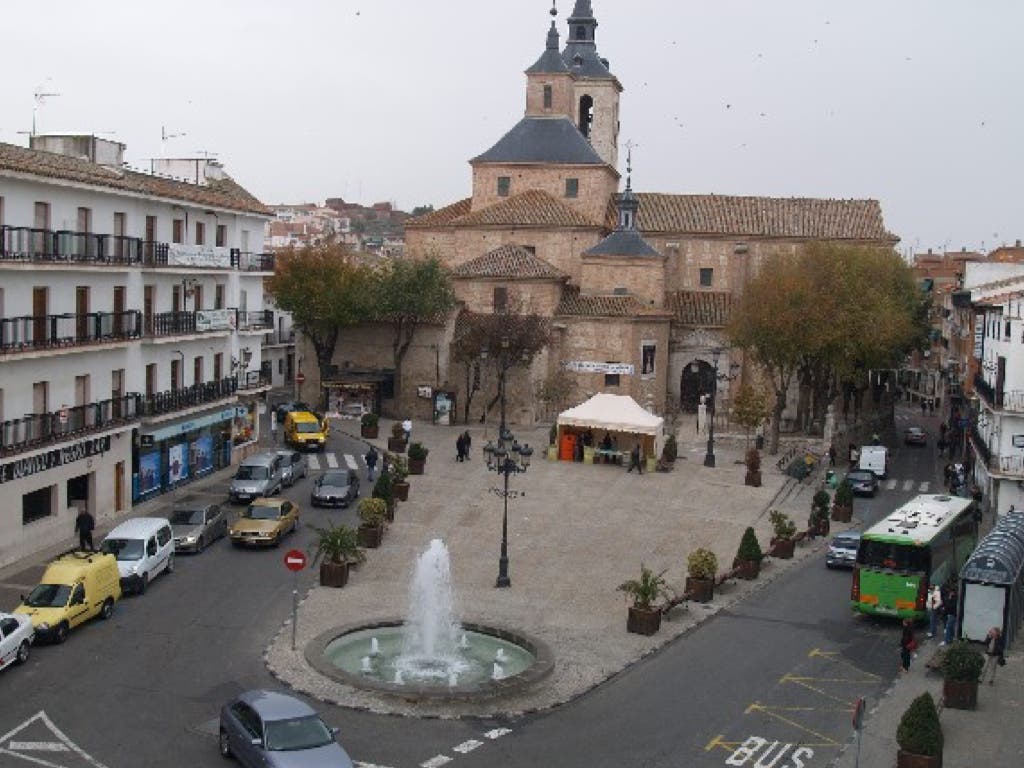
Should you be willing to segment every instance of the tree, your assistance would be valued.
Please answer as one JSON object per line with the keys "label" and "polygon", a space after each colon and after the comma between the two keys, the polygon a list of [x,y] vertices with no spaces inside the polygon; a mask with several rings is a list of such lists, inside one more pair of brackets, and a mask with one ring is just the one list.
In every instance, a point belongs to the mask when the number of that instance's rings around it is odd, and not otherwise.
{"label": "tree", "polygon": [[736,396],[733,406],[733,419],[746,429],[746,438],[747,448],[749,448],[750,431],[763,423],[770,412],[768,400],[765,392],[759,388],[754,387],[748,383],[743,383]]}
{"label": "tree", "polygon": [[546,377],[543,381],[539,382],[535,392],[536,396],[547,408],[559,411],[565,406],[573,391],[575,384],[575,379],[564,367],[558,367]]}
{"label": "tree", "polygon": [[404,359],[412,343],[417,328],[428,323],[443,323],[456,303],[449,276],[435,257],[423,260],[413,259],[400,259],[389,262],[377,273],[374,291],[374,309],[375,319],[392,327],[392,350],[395,373],[396,397],[401,398],[401,370]]}
{"label": "tree", "polygon": [[267,292],[272,295],[277,306],[291,314],[294,323],[310,341],[314,348],[321,380],[325,377],[332,360],[340,328],[357,324],[365,319],[368,308],[370,273],[344,245],[328,244],[297,249],[292,248],[276,254],[276,267],[274,275],[267,283]]}
{"label": "tree", "polygon": [[414,207],[411,213],[411,217],[417,217],[425,215],[434,212],[434,205],[422,205]]}

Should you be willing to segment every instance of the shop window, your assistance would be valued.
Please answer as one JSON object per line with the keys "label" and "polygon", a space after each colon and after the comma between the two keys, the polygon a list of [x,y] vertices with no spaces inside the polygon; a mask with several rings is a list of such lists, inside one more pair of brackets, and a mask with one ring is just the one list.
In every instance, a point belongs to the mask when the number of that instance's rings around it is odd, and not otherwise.
{"label": "shop window", "polygon": [[42,519],[52,516],[54,512],[53,507],[54,490],[55,486],[49,486],[24,494],[22,498],[22,520],[24,526]]}
{"label": "shop window", "polygon": [[500,176],[497,180],[497,193],[499,197],[508,197],[510,193],[511,182],[511,178],[507,176]]}
{"label": "shop window", "polygon": [[700,268],[700,276],[699,274],[700,285],[704,287],[711,287],[713,284],[713,280],[714,268]]}
{"label": "shop window", "polygon": [[655,374],[656,346],[655,342],[651,341],[643,341],[641,347],[641,376],[648,378],[653,378]]}
{"label": "shop window", "polygon": [[[604,383],[605,387],[616,387],[620,386],[620,373],[604,373]],[[605,361],[610,365],[615,365],[620,361]]]}

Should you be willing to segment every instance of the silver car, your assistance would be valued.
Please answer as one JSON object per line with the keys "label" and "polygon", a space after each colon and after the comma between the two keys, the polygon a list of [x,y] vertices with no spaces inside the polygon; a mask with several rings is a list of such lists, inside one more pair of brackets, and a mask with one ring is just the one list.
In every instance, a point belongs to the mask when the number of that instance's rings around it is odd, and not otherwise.
{"label": "silver car", "polygon": [[186,499],[176,504],[168,518],[174,539],[175,552],[189,552],[200,553],[211,543],[227,534],[228,523],[226,513],[218,504]]}
{"label": "silver car", "polygon": [[243,693],[221,708],[218,746],[224,758],[235,757],[239,763],[250,768],[293,768],[300,765],[304,768],[352,768],[353,764],[346,752],[335,740],[337,729],[328,727],[311,707],[300,700],[285,694],[263,690],[254,690]]}
{"label": "silver car", "polygon": [[299,478],[305,478],[308,474],[308,461],[305,455],[299,452],[292,450],[279,450],[275,452],[282,460],[282,482],[285,487],[291,487]]}
{"label": "silver car", "polygon": [[359,477],[355,470],[349,469],[337,469],[328,471],[316,478],[311,494],[311,506],[316,507],[320,506],[335,507],[346,507],[359,497]]}
{"label": "silver car", "polygon": [[847,568],[853,568],[856,562],[861,536],[859,531],[848,530],[837,534],[829,544],[826,554],[826,568],[842,567]]}

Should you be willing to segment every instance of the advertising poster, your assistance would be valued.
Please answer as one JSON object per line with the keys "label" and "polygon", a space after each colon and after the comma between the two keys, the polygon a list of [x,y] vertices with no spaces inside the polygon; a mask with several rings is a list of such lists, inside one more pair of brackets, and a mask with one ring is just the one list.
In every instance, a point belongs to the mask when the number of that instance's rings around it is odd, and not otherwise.
{"label": "advertising poster", "polygon": [[188,477],[188,459],[185,443],[179,443],[170,447],[168,453],[168,482],[172,485]]}
{"label": "advertising poster", "polygon": [[141,456],[139,462],[139,492],[144,495],[160,488],[160,453],[156,451]]}
{"label": "advertising poster", "polygon": [[212,435],[207,434],[200,437],[192,443],[192,462],[194,474],[198,475],[207,472],[213,468],[213,440]]}

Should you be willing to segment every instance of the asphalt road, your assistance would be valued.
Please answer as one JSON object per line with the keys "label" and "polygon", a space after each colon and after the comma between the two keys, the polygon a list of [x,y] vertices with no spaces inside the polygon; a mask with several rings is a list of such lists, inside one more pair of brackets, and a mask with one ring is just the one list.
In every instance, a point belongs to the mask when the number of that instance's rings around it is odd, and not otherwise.
{"label": "asphalt road", "polygon": [[[818,558],[764,587],[733,610],[722,612],[657,654],[571,704],[550,712],[504,721],[406,720],[314,704],[330,724],[341,727],[340,741],[358,762],[395,768],[495,766],[718,766],[722,765],[825,766],[850,733],[850,706],[859,695],[874,699],[890,684],[897,667],[897,630],[893,625],[854,617],[847,607],[849,572],[830,572]],[[176,573],[155,579],[147,595],[122,600],[110,622],[93,622],[73,632],[65,646],[37,647],[28,665],[0,673],[0,768],[30,763],[71,768],[101,763],[109,768],[223,765],[216,751],[216,720],[220,704],[244,688],[280,686],[262,666],[261,652],[289,615],[294,577],[281,564],[288,547],[308,548],[313,523],[354,521],[354,511],[312,510],[308,505],[310,480],[303,480],[285,494],[303,505],[303,527],[277,550],[236,550],[223,540],[199,556],[179,557]],[[933,442],[925,449],[894,446],[891,477],[899,483],[856,505],[868,524],[921,490],[921,482],[937,491],[940,478]],[[13,742],[74,745],[60,751],[2,751]],[[334,435],[329,451],[359,454],[359,443]],[[300,594],[313,581],[313,572],[299,576]],[[0,593],[5,609],[17,595]],[[934,431],[935,419],[915,420]],[[58,733],[39,717],[43,711]]]}

